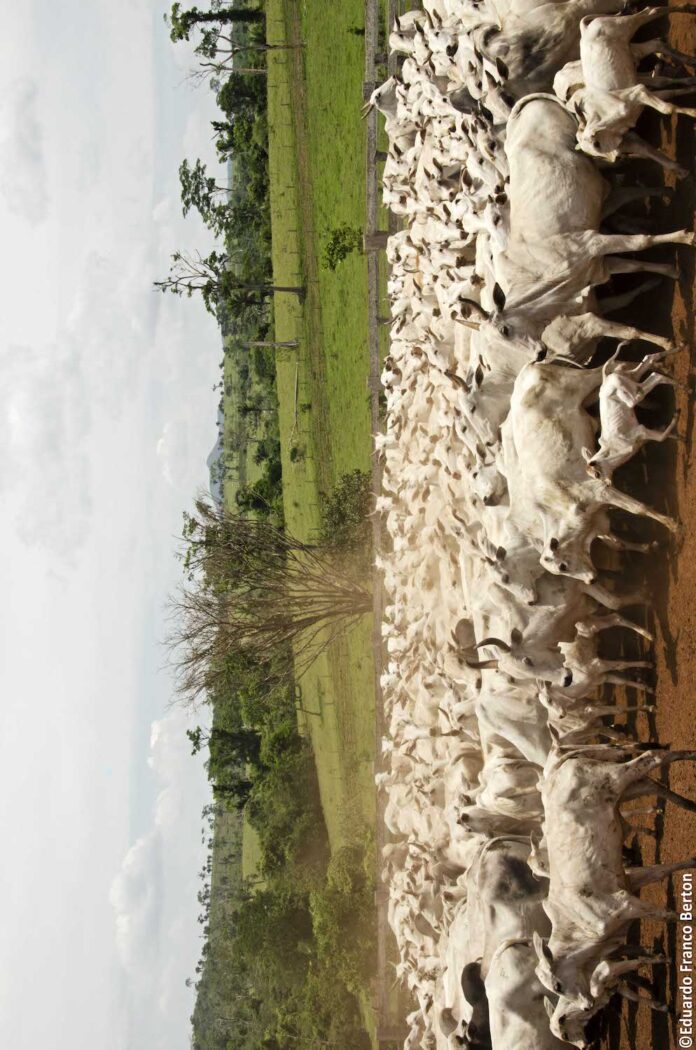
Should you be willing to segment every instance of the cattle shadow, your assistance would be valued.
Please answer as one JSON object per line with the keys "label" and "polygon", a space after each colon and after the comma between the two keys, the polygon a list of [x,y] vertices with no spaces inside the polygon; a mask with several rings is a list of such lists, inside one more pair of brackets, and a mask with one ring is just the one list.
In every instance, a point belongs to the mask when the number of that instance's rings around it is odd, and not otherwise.
{"label": "cattle shadow", "polygon": [[[678,425],[680,442],[649,443],[631,462],[615,473],[615,485],[665,513],[679,517],[678,478],[686,479],[692,464],[694,416],[696,412],[694,289],[695,264],[693,248],[657,248],[641,254],[641,258],[665,262],[675,258],[679,274],[678,283],[663,278],[622,311],[612,314],[612,318],[664,336],[673,336],[688,357],[686,388],[679,400],[683,406]],[[668,539],[660,525],[617,512],[612,515],[614,530],[625,538],[642,542],[658,539],[660,546],[654,557],[641,555],[621,556],[627,579],[644,587],[650,602],[643,622],[660,639],[665,665],[674,686],[680,681],[677,654],[680,630],[669,622],[670,591],[679,580],[680,542]],[[648,1010],[651,1046],[663,1048],[676,1045],[678,977],[675,966],[655,966],[650,985],[654,997],[672,1006],[669,1015],[615,996],[605,1012],[600,1032],[592,1033],[602,1045],[612,1050],[624,1047],[637,1048],[640,1035],[645,1035]],[[628,221],[655,233],[692,227],[695,201],[694,176],[674,182],[670,198],[653,198],[631,209]],[[647,939],[647,930],[636,923],[629,929],[628,944],[643,945],[673,961],[677,958],[677,924],[664,924],[660,932]],[[639,421],[659,430],[668,424],[675,409],[675,394],[664,386],[638,413]],[[678,122],[670,150],[683,167],[692,168],[696,142],[694,123],[684,120]],[[625,170],[624,179],[651,186],[664,183],[654,165],[632,163]],[[654,114],[644,116],[639,131],[649,141],[659,143],[661,124]],[[646,716],[627,712],[625,725],[628,735],[645,739]],[[655,814],[655,863],[661,863],[664,816],[663,807]],[[634,655],[638,637],[621,633],[613,642],[622,655]],[[616,277],[612,283],[612,294],[635,288],[638,278]],[[658,740],[656,715],[647,714],[647,737],[653,744]],[[637,361],[648,350],[643,343],[632,346],[627,355]],[[627,858],[633,863],[642,863],[641,850],[634,840]],[[667,908],[674,909],[676,901],[672,879],[666,885]],[[639,692],[625,690],[630,705],[641,703]],[[600,360],[606,360],[614,348],[600,345]],[[681,376],[685,372],[683,361],[678,362]]]}

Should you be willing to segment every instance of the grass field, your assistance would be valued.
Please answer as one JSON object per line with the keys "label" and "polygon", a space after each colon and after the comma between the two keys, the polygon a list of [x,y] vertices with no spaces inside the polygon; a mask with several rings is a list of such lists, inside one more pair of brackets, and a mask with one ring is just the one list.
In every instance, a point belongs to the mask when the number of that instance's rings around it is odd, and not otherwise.
{"label": "grass field", "polygon": [[[363,229],[365,206],[364,128],[360,119],[364,41],[348,30],[363,23],[363,0],[348,0],[338,8],[319,0],[268,0],[267,27],[270,42],[305,42],[302,48],[269,54],[269,121],[274,278],[277,284],[304,283],[308,291],[303,305],[292,295],[275,296],[276,339],[299,339],[299,350],[282,354],[277,361],[285,511],[288,528],[302,539],[317,536],[322,497],[330,492],[342,475],[355,468],[370,470],[369,359],[367,340],[367,278],[365,257],[355,252],[333,273],[321,264],[325,243],[333,228],[343,223]],[[311,737],[316,757],[322,804],[333,849],[350,839],[356,827],[374,826],[375,800],[372,766],[374,755],[374,672],[370,622],[364,623],[309,670],[302,678],[302,718]]]}
{"label": "grass field", "polygon": [[244,402],[253,397],[256,390],[253,377],[243,384],[240,377],[240,360],[246,353],[238,348],[232,352],[229,344],[225,350],[223,377],[224,390],[223,395],[225,470],[223,489],[223,500],[228,507],[234,507],[236,493],[241,486],[258,481],[262,473],[262,467],[256,463],[254,458],[255,446],[254,439],[257,435],[257,429],[250,420],[243,417],[242,408]]}

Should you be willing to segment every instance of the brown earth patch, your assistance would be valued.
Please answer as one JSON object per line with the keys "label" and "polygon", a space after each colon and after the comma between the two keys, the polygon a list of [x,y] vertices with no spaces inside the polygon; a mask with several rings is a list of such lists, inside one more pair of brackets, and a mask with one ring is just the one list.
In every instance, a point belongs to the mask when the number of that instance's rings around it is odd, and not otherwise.
{"label": "brown earth patch", "polygon": [[[640,739],[657,741],[677,749],[696,748],[696,474],[692,468],[696,349],[694,334],[694,250],[680,247],[676,255],[681,278],[673,290],[664,279],[631,310],[630,316],[645,327],[668,335],[671,323],[675,339],[685,347],[669,366],[681,386],[676,392],[681,440],[647,448],[631,469],[631,491],[653,504],[678,515],[684,529],[675,543],[662,530],[639,526],[660,542],[660,548],[641,568],[638,560],[635,571],[644,573],[649,595],[648,621],[655,630],[656,694],[654,715],[640,715],[636,728]],[[679,966],[684,923],[645,923],[631,931],[631,940],[666,954],[672,965],[655,967],[650,986],[654,994],[669,1005],[669,1013],[655,1012],[646,1004],[629,1004],[617,998],[608,1006],[603,1045],[614,1050],[673,1050],[679,1047],[678,1017],[681,1006]],[[686,117],[670,120],[649,114],[641,118],[640,133],[680,162],[692,174],[677,183],[670,175],[666,180],[675,190],[673,201],[651,208],[651,231],[694,227],[694,124]],[[657,836],[642,835],[633,843],[636,859],[643,863],[680,861],[696,854],[696,815],[668,803],[663,813],[640,819],[640,823],[651,823]],[[689,15],[672,15],[669,38],[673,46],[688,54],[696,54],[696,18]],[[645,899],[680,911],[682,872],[642,893]],[[696,764],[686,762],[670,767],[669,787],[696,800]],[[654,186],[659,180],[659,168],[635,165],[628,170]],[[669,418],[670,406],[666,400],[655,411],[663,411],[662,423]],[[681,104],[696,105],[692,94]],[[671,253],[654,254],[654,258],[669,258]],[[659,36],[652,26],[648,38]],[[650,980],[649,969],[640,972]]]}

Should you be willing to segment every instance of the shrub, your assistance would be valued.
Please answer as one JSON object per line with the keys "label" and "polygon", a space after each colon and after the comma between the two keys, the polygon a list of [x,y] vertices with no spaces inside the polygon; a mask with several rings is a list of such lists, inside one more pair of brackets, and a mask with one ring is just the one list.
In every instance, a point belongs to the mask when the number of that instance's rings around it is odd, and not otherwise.
{"label": "shrub", "polygon": [[325,832],[319,799],[313,755],[309,747],[299,738],[290,743],[291,733],[282,732],[274,738],[262,742],[261,761],[268,760],[273,763],[264,768],[262,776],[256,781],[247,806],[248,819],[259,835],[262,852],[261,869],[266,876],[292,865],[305,855],[312,855],[323,846]]}
{"label": "shrub", "polygon": [[371,854],[369,849],[355,845],[341,848],[333,857],[329,864],[325,886],[310,893],[310,906],[319,960],[331,961],[336,975],[354,995],[359,995],[375,970],[375,939],[373,893],[373,881],[368,873],[366,861]]}
{"label": "shrub", "polygon": [[331,546],[346,551],[364,552],[371,551],[372,530],[370,520],[370,514],[372,507],[372,480],[368,473],[357,469],[347,474],[343,475],[331,496],[326,501],[322,509],[321,539]]}
{"label": "shrub", "polygon": [[362,233],[360,229],[345,224],[333,229],[325,246],[324,257],[324,265],[333,272],[342,261],[354,251],[362,251]]}

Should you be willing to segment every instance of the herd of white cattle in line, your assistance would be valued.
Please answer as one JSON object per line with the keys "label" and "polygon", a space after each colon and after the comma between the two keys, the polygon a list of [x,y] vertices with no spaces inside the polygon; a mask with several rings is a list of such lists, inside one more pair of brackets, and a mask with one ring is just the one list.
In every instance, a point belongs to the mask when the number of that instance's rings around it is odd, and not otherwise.
{"label": "herd of white cattle in line", "polygon": [[[398,975],[416,997],[406,1047],[535,1050],[590,1045],[594,1019],[614,994],[653,1002],[639,968],[666,961],[626,942],[628,925],[638,917],[671,917],[640,899],[640,888],[692,863],[627,869],[623,842],[636,830],[634,799],[662,796],[687,804],[651,777],[692,753],[643,749],[606,720],[629,709],[607,701],[603,686],[623,683],[634,688],[639,712],[650,705],[643,660],[599,657],[601,632],[618,626],[650,641],[651,634],[621,611],[645,597],[609,583],[593,563],[600,543],[616,551],[653,549],[611,531],[610,508],[650,517],[670,531],[677,523],[613,485],[612,473],[646,443],[669,438],[675,424],[649,429],[635,411],[656,386],[675,383],[663,368],[676,347],[668,340],[607,317],[677,269],[630,254],[658,244],[694,245],[693,232],[636,233],[636,220],[619,209],[652,192],[616,175],[616,158],[634,155],[684,173],[632,130],[643,107],[696,116],[671,101],[694,84],[694,60],[671,49],[661,37],[634,44],[637,29],[666,16],[663,8],[623,12],[621,0],[424,0],[423,8],[398,18],[389,45],[404,57],[400,70],[371,97],[384,116],[390,145],[384,171],[384,200],[404,226],[388,240],[393,340],[383,375],[387,404],[387,430],[376,438],[384,466],[384,491],[378,503],[390,541],[379,561],[387,597],[383,633],[389,660],[382,678],[388,723],[379,787],[386,793],[386,821],[393,841],[384,849],[384,876],[390,890],[389,918],[399,949]],[[594,289],[618,273],[653,274],[631,292],[598,300]],[[633,232],[601,232],[609,215],[613,227]]]}

